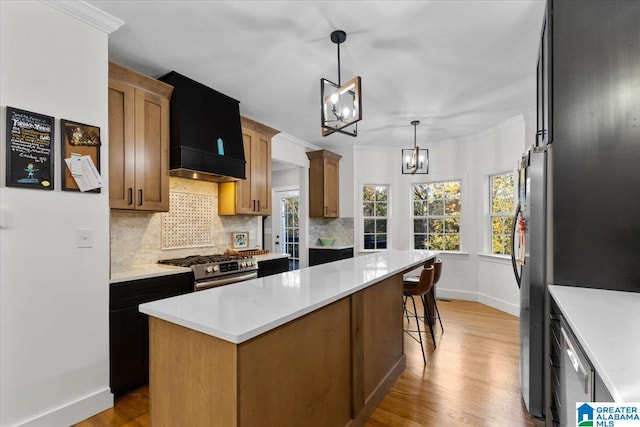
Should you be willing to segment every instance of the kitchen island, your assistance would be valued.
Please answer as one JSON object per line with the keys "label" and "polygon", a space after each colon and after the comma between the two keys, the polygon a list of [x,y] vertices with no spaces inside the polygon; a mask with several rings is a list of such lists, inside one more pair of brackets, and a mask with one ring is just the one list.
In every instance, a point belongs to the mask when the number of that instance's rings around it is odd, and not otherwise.
{"label": "kitchen island", "polygon": [[293,271],[141,305],[140,311],[150,316],[150,423],[156,427],[181,425],[226,426],[328,426],[363,425],[405,367],[402,322],[402,274],[434,259],[437,253],[429,251],[386,251]]}

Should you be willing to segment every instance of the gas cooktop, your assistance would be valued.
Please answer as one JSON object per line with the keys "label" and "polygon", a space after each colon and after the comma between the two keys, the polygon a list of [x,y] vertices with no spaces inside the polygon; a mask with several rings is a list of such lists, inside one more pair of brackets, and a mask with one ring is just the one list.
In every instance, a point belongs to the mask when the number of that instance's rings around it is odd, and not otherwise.
{"label": "gas cooktop", "polygon": [[199,255],[189,256],[182,258],[159,260],[158,263],[163,264],[185,267],[190,267],[203,264],[213,264],[252,258],[251,257],[231,255],[214,254],[216,255]]}

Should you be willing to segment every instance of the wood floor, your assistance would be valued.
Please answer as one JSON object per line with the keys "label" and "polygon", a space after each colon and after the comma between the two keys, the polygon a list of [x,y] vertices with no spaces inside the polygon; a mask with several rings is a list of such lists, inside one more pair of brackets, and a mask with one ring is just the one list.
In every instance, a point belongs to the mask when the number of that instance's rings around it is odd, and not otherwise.
{"label": "wood floor", "polygon": [[[419,344],[405,334],[405,351],[407,359],[407,368],[373,414],[366,425],[370,427],[465,426],[535,426],[521,403],[518,373],[519,348],[518,341],[518,318],[478,303],[454,300],[438,302],[446,332],[441,333],[439,326],[435,330],[437,348],[434,349],[429,333],[424,335],[427,355],[427,366],[423,362]],[[145,427],[149,427],[148,400],[148,387],[143,387],[116,399],[115,407],[75,425],[82,427]]]}

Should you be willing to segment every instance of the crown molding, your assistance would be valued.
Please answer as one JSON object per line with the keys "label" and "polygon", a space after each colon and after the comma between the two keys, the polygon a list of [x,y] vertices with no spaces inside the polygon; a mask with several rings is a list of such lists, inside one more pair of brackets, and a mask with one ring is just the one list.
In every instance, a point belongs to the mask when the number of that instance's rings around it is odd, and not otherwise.
{"label": "crown molding", "polygon": [[115,31],[123,25],[125,22],[84,1],[66,0],[41,0],[41,2],[74,18],[104,32],[109,34]]}
{"label": "crown molding", "polygon": [[318,146],[291,135],[283,132],[280,132],[273,137],[276,138],[280,138],[284,140],[310,150],[319,150],[323,148]]}

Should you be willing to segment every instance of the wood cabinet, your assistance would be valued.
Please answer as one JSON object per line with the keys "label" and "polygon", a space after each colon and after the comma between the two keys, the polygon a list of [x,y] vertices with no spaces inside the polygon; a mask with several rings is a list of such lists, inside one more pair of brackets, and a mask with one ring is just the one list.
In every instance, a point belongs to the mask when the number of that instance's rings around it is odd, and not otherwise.
{"label": "wood cabinet", "polygon": [[278,131],[269,127],[241,116],[243,142],[246,164],[246,179],[241,181],[219,183],[219,215],[231,215],[242,214],[266,216],[271,214],[271,139]]}
{"label": "wood cabinet", "polygon": [[149,346],[148,317],[138,311],[138,305],[147,302],[191,292],[191,272],[117,283],[110,285],[109,339],[110,347],[110,386],[113,393],[120,394],[148,383],[149,367]]}
{"label": "wood cabinet", "polygon": [[339,217],[339,165],[338,163],[342,156],[327,150],[319,150],[306,153],[310,161],[309,176],[309,216],[315,218],[335,218]]}
{"label": "wood cabinet", "polygon": [[169,101],[173,88],[169,85],[110,62],[109,67],[109,186],[110,208],[115,209],[156,211],[169,211]]}

